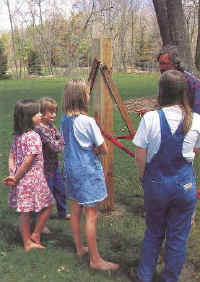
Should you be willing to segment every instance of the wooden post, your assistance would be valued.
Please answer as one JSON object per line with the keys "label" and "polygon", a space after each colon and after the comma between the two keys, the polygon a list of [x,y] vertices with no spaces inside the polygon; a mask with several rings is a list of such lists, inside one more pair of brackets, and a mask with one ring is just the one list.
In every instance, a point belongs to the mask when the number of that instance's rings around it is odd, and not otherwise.
{"label": "wooden post", "polygon": [[[99,72],[95,81],[94,88],[94,94],[92,95],[94,116],[98,116],[99,122],[103,130],[113,136],[113,102],[112,98],[100,72]],[[113,146],[111,142],[106,141],[108,146],[109,153],[105,156],[102,157],[102,164],[103,164],[108,194],[108,198],[104,202],[104,211],[111,211],[114,207],[113,176]],[[106,38],[102,36],[100,39],[93,39],[93,58],[96,57],[103,63],[107,65],[110,70],[112,70],[112,38]]]}

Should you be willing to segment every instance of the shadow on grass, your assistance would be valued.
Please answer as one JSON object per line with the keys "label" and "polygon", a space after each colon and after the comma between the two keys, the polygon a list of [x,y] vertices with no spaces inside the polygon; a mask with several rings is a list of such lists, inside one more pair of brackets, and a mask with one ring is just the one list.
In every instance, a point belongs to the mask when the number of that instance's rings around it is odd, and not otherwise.
{"label": "shadow on grass", "polygon": [[134,214],[136,216],[140,217],[144,217],[145,213],[144,212],[144,204],[143,195],[141,194],[129,195],[121,194],[117,197],[119,197],[117,200],[118,204],[126,208],[126,212]]}
{"label": "shadow on grass", "polygon": [[75,254],[75,249],[73,239],[71,235],[63,233],[61,229],[54,229],[56,228],[52,229],[52,233],[48,234],[42,234],[41,237],[41,241],[44,241],[46,246],[49,247],[59,249],[66,249],[71,252],[74,252]]}
{"label": "shadow on grass", "polygon": [[3,222],[5,221],[1,222],[0,239],[1,244],[0,245],[0,249],[6,250],[8,251],[19,246],[22,246],[22,242],[20,233],[18,228],[19,227],[8,222]]}
{"label": "shadow on grass", "polygon": [[[19,247],[23,247],[22,239],[20,233],[18,224],[15,225],[11,223],[3,221],[2,223],[1,221],[0,240],[0,250],[11,250],[14,248]],[[66,249],[75,252],[75,250],[73,240],[71,235],[65,234],[61,231],[63,230],[58,228],[57,229],[53,228],[51,234],[41,234],[41,242],[45,244],[47,246],[52,247],[58,249]],[[31,228],[33,231],[33,224],[31,224]]]}

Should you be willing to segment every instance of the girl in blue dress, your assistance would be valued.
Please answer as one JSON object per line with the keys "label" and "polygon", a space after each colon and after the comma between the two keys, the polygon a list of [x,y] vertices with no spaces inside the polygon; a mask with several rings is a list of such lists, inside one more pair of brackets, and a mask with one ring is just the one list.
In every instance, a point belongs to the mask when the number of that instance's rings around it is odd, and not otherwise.
{"label": "girl in blue dress", "polygon": [[[63,117],[61,123],[61,131],[65,141],[64,156],[64,175],[69,191],[69,197],[72,201],[72,213],[71,222],[73,235],[77,253],[80,258],[86,253],[89,252],[90,258],[90,267],[95,269],[112,270],[119,268],[118,264],[112,263],[104,260],[100,255],[98,251],[96,239],[97,208],[97,204],[104,200],[107,196],[107,192],[103,170],[98,154],[107,154],[107,147],[99,128],[93,118],[88,116],[89,88],[84,80],[72,80],[65,86],[63,96],[62,109],[65,115]],[[80,223],[82,212],[82,207],[85,207],[85,231],[88,247],[84,246],[82,242],[80,230]]]}
{"label": "girl in blue dress", "polygon": [[192,216],[195,209],[196,200],[197,196],[196,191],[196,181],[193,169],[193,161],[195,156],[195,152],[199,154],[200,142],[200,115],[196,113],[192,113],[187,94],[188,88],[184,74],[176,70],[168,70],[161,75],[159,86],[159,97],[158,101],[161,107],[159,111],[152,111],[145,114],[140,124],[133,141],[136,146],[136,162],[144,191],[144,205],[146,213],[146,230],[144,238],[142,253],[139,266],[137,270],[137,276],[134,281],[138,281],[151,282],[156,268],[157,261],[162,243],[165,242],[165,247],[164,268],[161,274],[162,281],[169,282],[177,282],[184,263],[186,255],[187,240],[191,227]]}

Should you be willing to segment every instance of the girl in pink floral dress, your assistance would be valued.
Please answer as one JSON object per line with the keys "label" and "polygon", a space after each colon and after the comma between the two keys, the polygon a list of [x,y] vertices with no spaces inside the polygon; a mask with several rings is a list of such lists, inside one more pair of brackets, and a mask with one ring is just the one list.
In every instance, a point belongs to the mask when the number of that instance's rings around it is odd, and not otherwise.
{"label": "girl in pink floral dress", "polygon": [[[41,115],[39,112],[39,105],[36,101],[25,99],[27,100],[21,100],[15,105],[14,114],[14,138],[9,157],[9,176],[3,180],[4,184],[12,187],[9,196],[9,204],[16,209],[16,211],[20,213],[20,229],[24,244],[25,251],[28,251],[34,248],[45,248],[40,243],[40,233],[44,226],[50,214],[53,201],[53,197],[48,187],[43,170],[43,160],[42,145],[40,136],[32,129],[41,122]],[[30,211],[40,212],[35,228],[32,235],[30,231]]]}

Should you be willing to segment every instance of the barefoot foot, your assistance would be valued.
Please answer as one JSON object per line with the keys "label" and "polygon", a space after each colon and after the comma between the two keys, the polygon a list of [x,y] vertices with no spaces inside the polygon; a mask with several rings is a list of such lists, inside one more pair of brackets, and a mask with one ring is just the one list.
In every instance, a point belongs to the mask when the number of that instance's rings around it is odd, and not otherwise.
{"label": "barefoot foot", "polygon": [[31,238],[32,241],[37,244],[40,244],[40,234],[36,233],[32,233]]}
{"label": "barefoot foot", "polygon": [[80,257],[80,258],[86,254],[87,252],[88,254],[88,247],[83,246],[77,253],[78,257]]}
{"label": "barefoot foot", "polygon": [[97,263],[90,262],[90,267],[94,269],[105,270],[115,270],[119,269],[120,265],[115,263],[109,262],[102,259],[96,262]]}
{"label": "barefoot foot", "polygon": [[29,242],[25,243],[24,248],[26,252],[27,250],[27,252],[33,249],[45,249],[45,247],[40,244],[36,244],[36,243],[30,240]]}
{"label": "barefoot foot", "polygon": [[83,259],[86,253],[87,255],[88,251],[88,247],[82,247],[81,250],[80,249],[78,253],[77,251],[77,257],[78,261],[80,264],[83,263]]}

